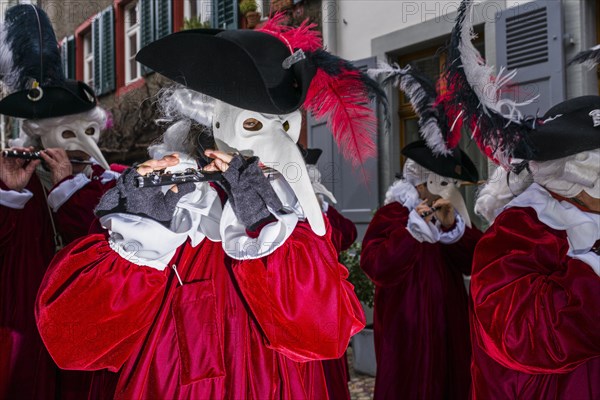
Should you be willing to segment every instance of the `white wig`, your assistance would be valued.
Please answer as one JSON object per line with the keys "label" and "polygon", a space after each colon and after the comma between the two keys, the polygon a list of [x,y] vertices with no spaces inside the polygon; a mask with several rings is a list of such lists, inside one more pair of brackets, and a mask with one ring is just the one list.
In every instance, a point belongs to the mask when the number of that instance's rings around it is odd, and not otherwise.
{"label": "white wig", "polygon": [[404,165],[403,170],[403,178],[408,182],[414,186],[418,186],[418,185],[426,182],[429,176],[432,172],[422,166],[411,159],[407,159]]}
{"label": "white wig", "polygon": [[540,162],[534,161],[529,162],[530,172],[525,170],[518,175],[511,173],[507,181],[507,173],[502,167],[498,167],[486,185],[480,190],[475,207],[475,212],[485,218],[491,223],[507,204],[515,197],[519,195],[534,182],[559,195],[568,198],[573,198],[583,191],[595,198],[600,198],[600,149],[586,151],[560,159]]}

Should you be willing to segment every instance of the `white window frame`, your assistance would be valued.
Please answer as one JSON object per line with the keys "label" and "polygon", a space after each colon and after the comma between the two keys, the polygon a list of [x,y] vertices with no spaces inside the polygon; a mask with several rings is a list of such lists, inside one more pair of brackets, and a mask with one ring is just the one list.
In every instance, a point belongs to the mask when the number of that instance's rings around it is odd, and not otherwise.
{"label": "white window frame", "polygon": [[[200,17],[200,22],[212,21],[212,0],[184,0],[184,5],[183,16],[184,20],[189,19],[193,17]],[[196,12],[194,15],[192,12],[192,3],[195,3],[196,7]]]}
{"label": "white window frame", "polygon": [[[140,79],[142,76],[141,64],[135,62],[135,71],[131,71],[131,61],[134,60],[137,52],[140,48],[141,44],[141,31],[140,16],[139,3],[137,0],[131,2],[125,6],[124,12],[125,22],[124,20],[125,60],[125,83],[126,85]],[[130,38],[135,35],[136,37],[136,50],[132,55],[132,50],[130,44]],[[135,8],[135,21],[130,18],[130,13],[132,8]]]}
{"label": "white window frame", "polygon": [[270,7],[272,2],[272,0],[257,0],[258,8],[258,10],[261,14],[261,21],[267,20],[269,16]]}
{"label": "white window frame", "polygon": [[82,35],[83,49],[83,81],[91,87],[94,87],[94,56],[92,31],[90,30]]}

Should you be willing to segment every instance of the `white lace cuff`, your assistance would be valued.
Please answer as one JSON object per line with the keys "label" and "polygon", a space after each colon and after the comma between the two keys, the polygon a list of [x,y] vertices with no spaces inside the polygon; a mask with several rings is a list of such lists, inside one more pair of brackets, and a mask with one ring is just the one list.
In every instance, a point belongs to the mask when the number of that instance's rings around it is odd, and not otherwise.
{"label": "white lace cuff", "polygon": [[409,214],[408,222],[407,227],[408,232],[419,242],[437,243],[440,238],[440,232],[436,226],[432,223],[428,222],[417,213],[414,208]]}
{"label": "white lace cuff", "polygon": [[28,201],[33,197],[33,193],[26,189],[20,192],[13,190],[4,190],[0,189],[0,205],[5,206],[9,208],[16,209],[23,209]]}
{"label": "white lace cuff", "polygon": [[53,211],[57,212],[60,207],[65,203],[79,190],[89,183],[91,180],[83,174],[81,173],[74,176],[73,178],[65,180],[58,185],[54,187],[48,196],[48,202]]}
{"label": "white lace cuff", "polygon": [[452,244],[457,242],[461,239],[465,232],[465,223],[460,214],[455,212],[455,225],[454,229],[445,232],[441,230],[439,222],[435,225],[440,229],[440,233],[439,242],[445,244]]}

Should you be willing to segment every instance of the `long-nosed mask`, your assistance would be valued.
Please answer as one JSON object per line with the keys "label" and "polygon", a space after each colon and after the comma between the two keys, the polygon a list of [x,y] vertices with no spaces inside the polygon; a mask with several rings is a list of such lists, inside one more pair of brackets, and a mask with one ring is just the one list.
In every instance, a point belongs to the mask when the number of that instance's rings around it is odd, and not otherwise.
{"label": "long-nosed mask", "polygon": [[325,225],[321,209],[313,190],[303,157],[296,145],[300,134],[302,116],[299,111],[284,115],[277,115],[265,114],[238,108],[217,100],[215,107],[213,122],[213,129],[216,144],[219,150],[230,152],[238,152],[245,156],[257,156],[263,164],[280,172],[292,189],[314,233],[320,236],[325,234]]}
{"label": "long-nosed mask", "polygon": [[59,117],[36,120],[25,120],[23,128],[28,134],[39,136],[44,148],[61,148],[67,151],[81,151],[87,154],[96,160],[104,169],[109,170],[110,168],[108,163],[104,157],[97,144],[100,137],[100,131],[104,128],[96,118],[89,118],[89,113],[94,111],[89,112]]}
{"label": "long-nosed mask", "polygon": [[471,227],[471,223],[469,214],[463,197],[459,190],[460,184],[459,180],[452,178],[444,177],[434,173],[429,173],[427,179],[427,188],[430,193],[440,196],[449,201],[457,212],[463,219],[466,226]]}

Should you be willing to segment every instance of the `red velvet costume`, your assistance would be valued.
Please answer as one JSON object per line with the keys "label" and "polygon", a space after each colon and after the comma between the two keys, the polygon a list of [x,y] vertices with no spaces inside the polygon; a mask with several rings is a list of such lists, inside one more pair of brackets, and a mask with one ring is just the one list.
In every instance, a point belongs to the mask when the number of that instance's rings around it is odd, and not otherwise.
{"label": "red velvet costume", "polygon": [[[70,394],[77,397],[77,386],[88,387],[91,376],[76,376],[67,372],[69,384],[58,387],[56,380],[58,372],[39,336],[34,317],[34,307],[37,291],[55,250],[53,239],[54,234],[49,217],[49,211],[40,181],[34,173],[26,187],[33,195],[25,204],[22,209],[12,208],[4,204],[0,205],[0,222],[2,226],[0,237],[0,303],[0,398],[43,398],[54,399],[59,392],[62,399],[69,398]],[[114,179],[103,183],[101,177],[105,170],[94,165],[91,181],[65,200],[54,215],[58,230],[65,243],[86,234],[94,217],[93,210],[102,194],[114,185]],[[3,192],[3,200],[8,200],[11,192],[0,182]],[[73,178],[71,175],[53,189],[52,193]]]}
{"label": "red velvet costume", "polygon": [[[189,241],[179,247],[164,271],[131,263],[109,248],[105,235],[91,235],[71,245],[56,256],[40,289],[36,310],[39,329],[47,347],[60,367],[93,370],[105,368],[121,372],[115,398],[264,399],[325,399],[327,395],[321,363],[312,360],[339,357],[345,350],[350,337],[364,326],[364,316],[347,280],[347,270],[337,262],[337,254],[328,237],[315,236],[306,222],[300,222],[286,241],[272,253],[262,258],[240,261],[226,257],[221,244],[205,238],[194,248]],[[181,287],[172,267],[175,263],[183,283]]]}
{"label": "red velvet costume", "polygon": [[569,246],[566,231],[553,229],[541,222],[533,208],[512,207],[500,214],[478,244],[474,257],[471,287],[473,305],[471,319],[473,350],[473,399],[600,399],[600,278],[585,262],[567,256]]}
{"label": "red velvet costume", "polygon": [[[348,386],[349,376],[347,357],[345,353],[342,357],[332,360],[325,360],[322,362],[326,380],[329,398],[334,399],[350,399],[350,395]],[[346,250],[355,242],[357,235],[356,227],[353,222],[345,217],[332,206],[328,204],[326,215],[331,227],[331,236],[332,242],[338,253]]]}
{"label": "red velvet costume", "polygon": [[374,327],[377,368],[375,399],[468,399],[470,380],[469,372],[470,354],[467,295],[464,286],[462,273],[469,274],[474,247],[482,234],[476,229],[466,228],[463,236],[455,244],[428,243],[416,241],[406,228],[410,211],[398,202],[393,202],[379,209],[368,228],[363,244],[361,267],[376,284],[374,315]]}

